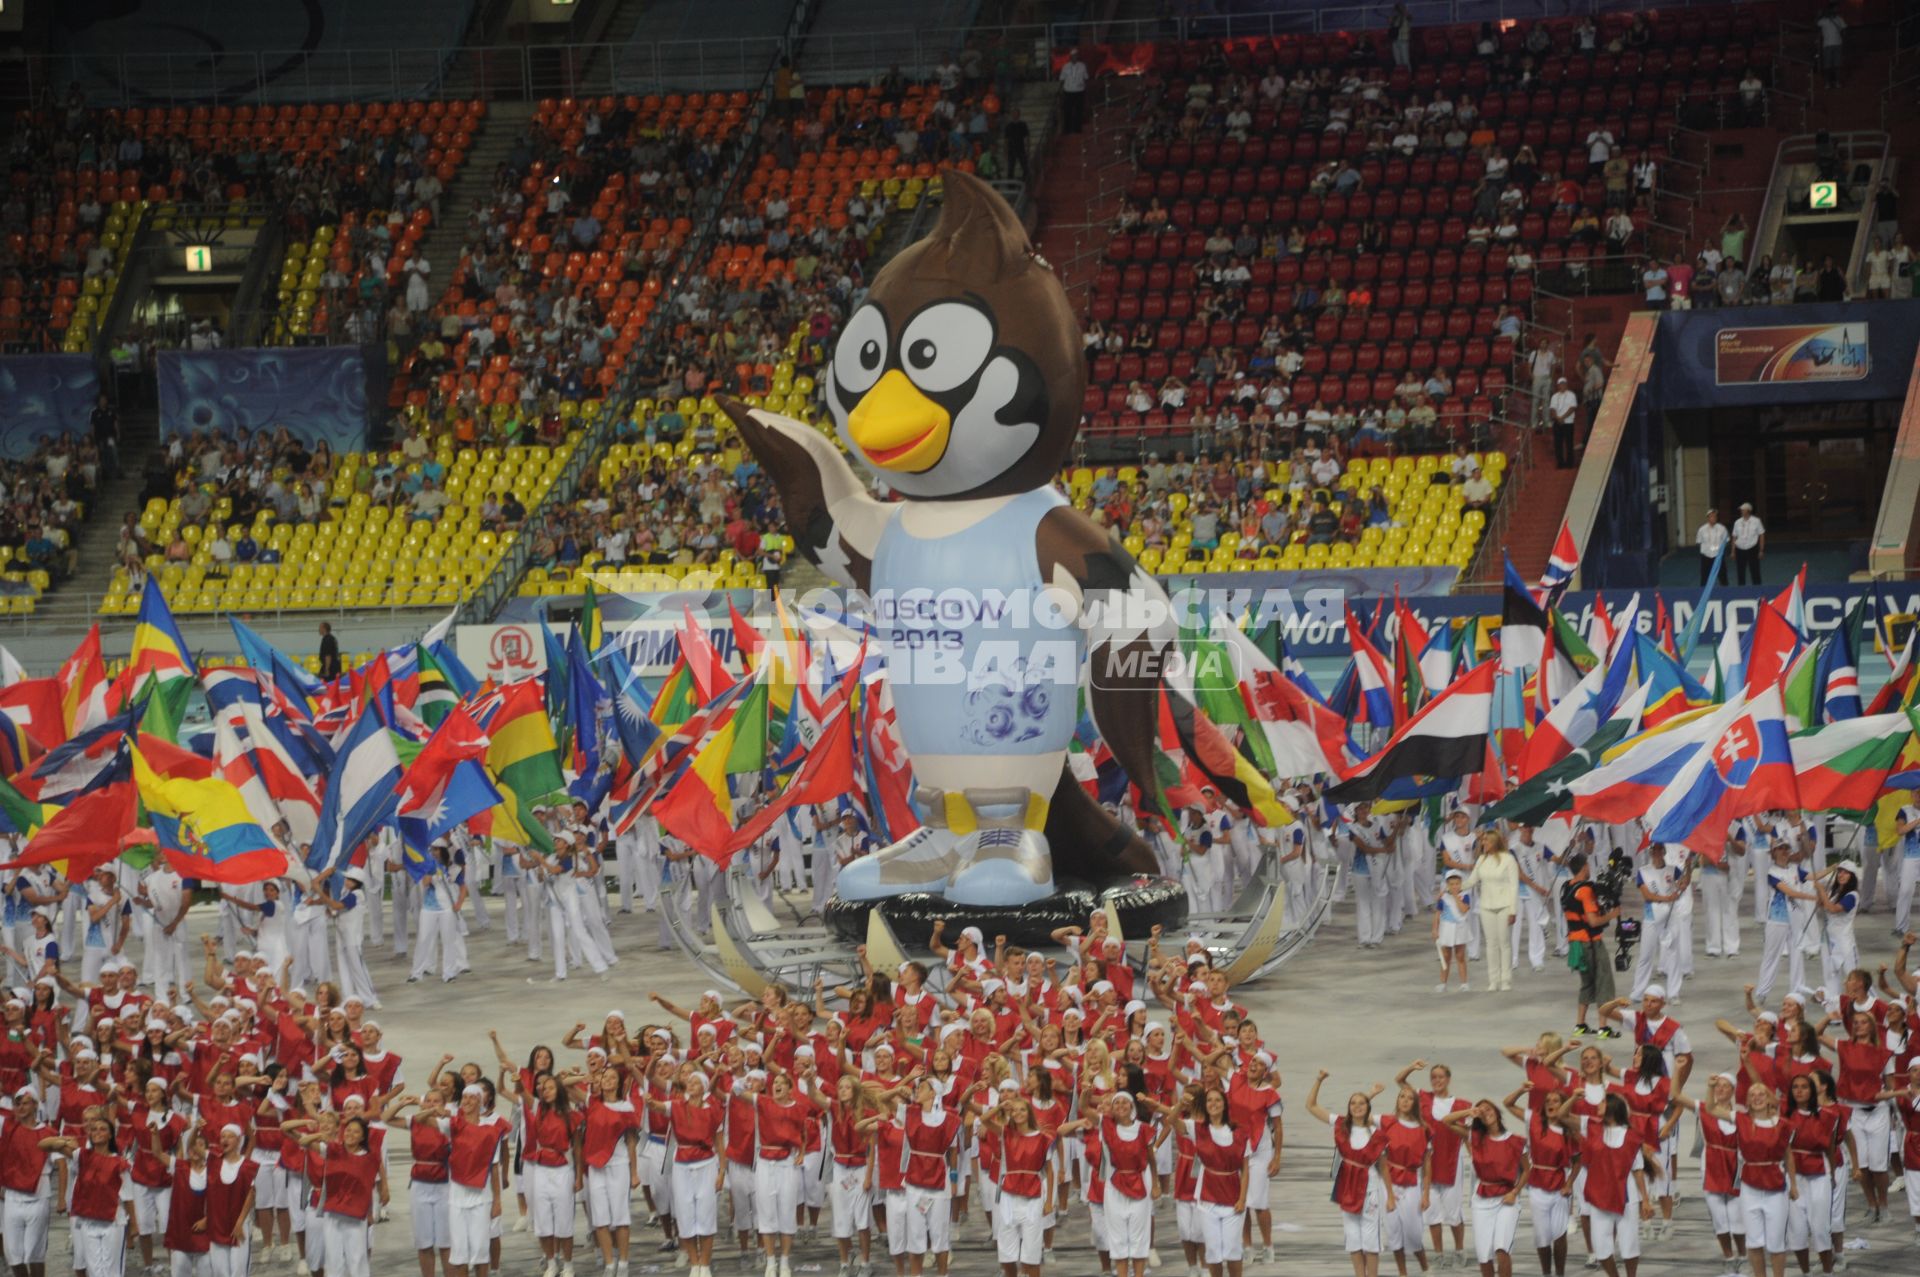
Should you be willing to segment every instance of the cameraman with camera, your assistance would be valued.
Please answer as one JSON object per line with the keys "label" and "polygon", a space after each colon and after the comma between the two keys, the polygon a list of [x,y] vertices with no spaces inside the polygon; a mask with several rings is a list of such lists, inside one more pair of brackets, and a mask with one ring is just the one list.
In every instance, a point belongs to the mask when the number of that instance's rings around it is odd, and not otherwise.
{"label": "cameraman with camera", "polygon": [[1618,898],[1605,903],[1591,876],[1589,857],[1583,852],[1575,852],[1567,861],[1569,876],[1561,891],[1561,906],[1566,920],[1569,944],[1568,965],[1580,973],[1575,1037],[1597,1032],[1600,1037],[1616,1036],[1613,1030],[1604,1024],[1597,1031],[1589,1028],[1586,1018],[1590,1005],[1610,1003],[1615,997],[1614,966],[1605,944],[1606,929],[1619,915]]}

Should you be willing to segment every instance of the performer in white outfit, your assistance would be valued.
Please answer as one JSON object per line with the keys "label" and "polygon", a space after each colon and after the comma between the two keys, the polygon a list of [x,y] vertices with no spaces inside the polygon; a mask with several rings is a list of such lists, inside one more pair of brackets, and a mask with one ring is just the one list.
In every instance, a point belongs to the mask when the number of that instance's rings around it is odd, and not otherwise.
{"label": "performer in white outfit", "polygon": [[1511,939],[1510,966],[1518,967],[1523,946],[1530,968],[1535,974],[1543,970],[1547,952],[1547,931],[1555,903],[1551,883],[1551,866],[1548,849],[1539,841],[1535,828],[1516,824],[1508,841],[1508,850],[1518,863],[1519,891],[1515,925]]}

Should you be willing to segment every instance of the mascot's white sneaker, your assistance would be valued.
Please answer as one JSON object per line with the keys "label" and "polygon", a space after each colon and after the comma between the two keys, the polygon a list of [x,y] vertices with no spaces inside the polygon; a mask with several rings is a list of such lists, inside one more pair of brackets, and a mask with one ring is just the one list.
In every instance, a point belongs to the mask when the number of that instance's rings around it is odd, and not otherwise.
{"label": "mascot's white sneaker", "polygon": [[980,906],[1022,906],[1055,894],[1049,845],[1042,831],[988,827],[963,837],[958,848],[962,866],[954,872],[945,897],[953,903]]}
{"label": "mascot's white sneaker", "polygon": [[851,901],[882,899],[910,892],[944,893],[957,866],[963,862],[957,851],[958,839],[949,829],[922,826],[892,845],[853,861],[840,871],[834,884],[841,899]]}

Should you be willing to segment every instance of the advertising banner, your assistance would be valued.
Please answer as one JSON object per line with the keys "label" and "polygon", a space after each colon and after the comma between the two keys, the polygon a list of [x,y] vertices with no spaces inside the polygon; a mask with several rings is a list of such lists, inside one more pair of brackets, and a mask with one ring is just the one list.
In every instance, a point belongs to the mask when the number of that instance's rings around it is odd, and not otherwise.
{"label": "advertising banner", "polygon": [[1721,328],[1716,335],[1715,352],[1716,383],[1723,386],[1763,383],[1864,380],[1870,372],[1869,325],[1863,321],[1831,325],[1796,325]]}

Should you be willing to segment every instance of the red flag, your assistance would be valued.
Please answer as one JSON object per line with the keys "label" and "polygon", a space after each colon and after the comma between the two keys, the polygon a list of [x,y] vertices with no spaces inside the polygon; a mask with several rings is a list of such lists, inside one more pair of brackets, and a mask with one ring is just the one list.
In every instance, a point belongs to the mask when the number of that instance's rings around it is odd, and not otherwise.
{"label": "red flag", "polygon": [[689,606],[683,604],[684,624],[679,636],[682,653],[700,699],[704,702],[733,686],[734,681],[725,668],[724,661],[707,636],[703,627],[698,624]]}
{"label": "red flag", "polygon": [[668,791],[651,805],[650,812],[664,829],[696,850],[723,865],[731,859],[731,852],[727,850],[736,835],[716,805],[713,792],[692,769],[687,768]]}
{"label": "red flag", "polygon": [[850,711],[837,714],[808,753],[786,788],[769,803],[755,811],[740,827],[721,856],[713,857],[723,865],[739,852],[749,847],[769,830],[787,811],[796,806],[830,802],[852,790],[855,784]]}
{"label": "red flag", "polygon": [[82,795],[58,813],[35,835],[21,856],[3,867],[7,868],[67,861],[66,877],[71,881],[81,881],[99,866],[120,856],[122,839],[134,826],[136,810],[135,784],[126,779]]}
{"label": "red flag", "polygon": [[137,740],[138,748],[157,774],[168,779],[206,780],[212,777],[215,769],[213,761],[148,733],[140,732]]}
{"label": "red flag", "polygon": [[31,763],[35,757],[64,743],[68,738],[60,686],[56,678],[36,678],[23,680],[0,690],[0,710],[18,726],[26,738],[27,756],[14,761],[10,771],[17,771]]}
{"label": "red flag", "polygon": [[1745,690],[1750,699],[1778,681],[1790,665],[1800,643],[1799,637],[1791,625],[1770,603],[1762,606],[1750,637],[1751,643],[1746,669]]}
{"label": "red flag", "polygon": [[[78,648],[61,666],[54,677],[61,690],[65,731],[68,736],[85,726],[95,725],[107,717],[106,706],[107,676],[101,648],[100,627],[96,621]],[[58,742],[43,742],[49,749]]]}
{"label": "red flag", "polygon": [[862,735],[873,791],[868,794],[870,816],[879,814],[889,838],[898,840],[920,825],[910,805],[910,764],[891,706],[882,704],[881,684],[866,686],[864,698]]}
{"label": "red flag", "polygon": [[727,604],[736,647],[740,652],[744,661],[751,665],[751,659],[767,641],[754,626],[738,611],[730,596]]}

